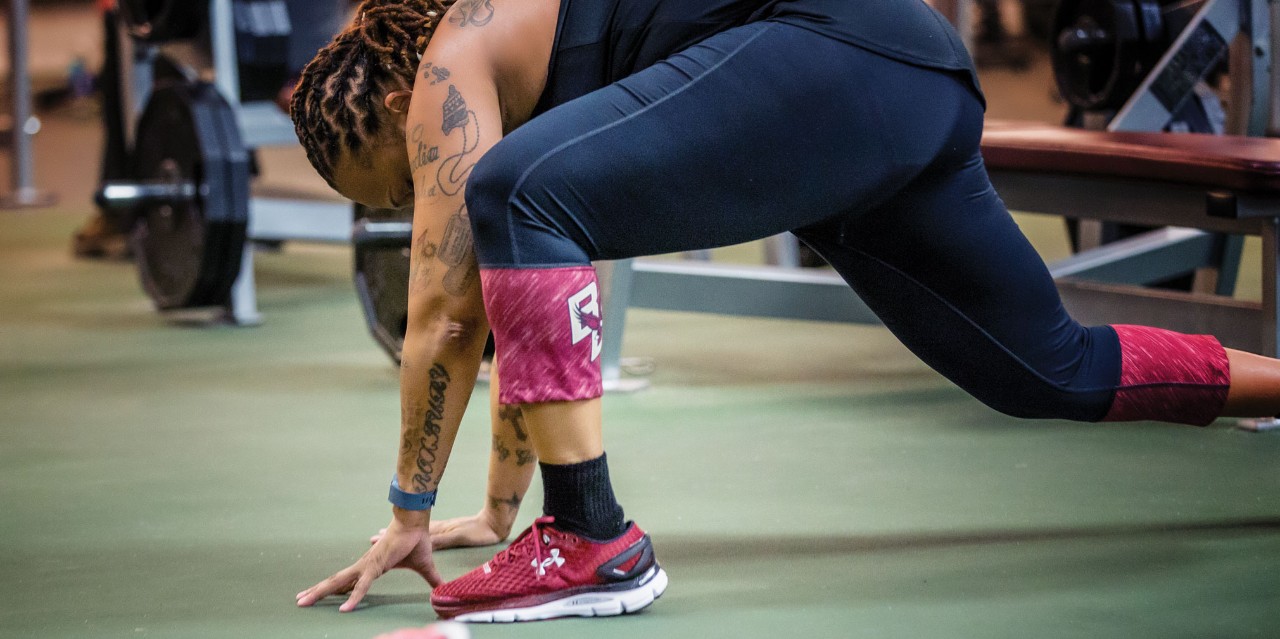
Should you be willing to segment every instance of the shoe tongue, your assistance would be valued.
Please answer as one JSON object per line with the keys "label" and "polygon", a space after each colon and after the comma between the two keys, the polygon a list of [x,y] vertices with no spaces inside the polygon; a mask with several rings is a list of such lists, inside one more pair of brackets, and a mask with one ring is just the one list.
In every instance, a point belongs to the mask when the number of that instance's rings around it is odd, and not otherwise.
{"label": "shoe tongue", "polygon": [[534,541],[532,535],[541,533],[534,527],[531,527],[522,532],[508,547],[499,553],[500,556],[508,560],[527,557],[534,555]]}

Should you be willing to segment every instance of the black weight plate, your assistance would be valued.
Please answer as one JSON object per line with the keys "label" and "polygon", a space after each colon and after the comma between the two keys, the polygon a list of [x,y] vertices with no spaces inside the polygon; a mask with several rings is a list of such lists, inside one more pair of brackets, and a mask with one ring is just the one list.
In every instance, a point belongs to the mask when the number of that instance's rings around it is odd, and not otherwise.
{"label": "black weight plate", "polygon": [[1153,27],[1145,23],[1153,18],[1144,6],[1153,0],[1061,0],[1055,15],[1051,59],[1056,82],[1064,99],[1074,106],[1083,109],[1112,109],[1121,106],[1142,80],[1152,55],[1158,58],[1166,43],[1144,41],[1144,33]]}
{"label": "black weight plate", "polygon": [[208,0],[120,0],[119,8],[133,36],[144,41],[157,43],[178,39],[194,38],[208,21],[209,13]]}
{"label": "black weight plate", "polygon": [[[358,295],[369,330],[380,347],[399,364],[407,325],[408,287],[410,272],[410,256],[409,237],[401,246],[385,244],[371,245],[357,242],[354,249],[354,277]],[[412,222],[412,210],[372,209],[355,204],[355,221],[391,221]]]}
{"label": "black weight plate", "polygon": [[174,83],[156,87],[138,124],[134,155],[134,176],[140,179],[190,180],[196,184],[199,195],[193,202],[142,205],[131,238],[143,288],[161,310],[225,304],[238,272],[248,218],[248,174],[247,153],[239,139],[234,113],[211,85]]}

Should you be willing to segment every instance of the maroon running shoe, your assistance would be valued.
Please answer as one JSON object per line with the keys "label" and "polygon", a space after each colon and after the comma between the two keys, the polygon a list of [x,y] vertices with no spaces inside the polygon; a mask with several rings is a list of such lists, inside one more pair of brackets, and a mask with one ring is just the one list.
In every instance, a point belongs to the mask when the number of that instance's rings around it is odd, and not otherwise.
{"label": "maroon running shoe", "polygon": [[612,541],[598,542],[555,528],[553,517],[540,517],[506,549],[481,566],[458,578],[435,589],[431,597],[432,606],[441,618],[467,622],[506,622],[540,620],[572,616],[609,616],[635,612],[647,606],[663,594],[668,582],[667,576],[656,561],[649,537],[632,522],[622,536]]}

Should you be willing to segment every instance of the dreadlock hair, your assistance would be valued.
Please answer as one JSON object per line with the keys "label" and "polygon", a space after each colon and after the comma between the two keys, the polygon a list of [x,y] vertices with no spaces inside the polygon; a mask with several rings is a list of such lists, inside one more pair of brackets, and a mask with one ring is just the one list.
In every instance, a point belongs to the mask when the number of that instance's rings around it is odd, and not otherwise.
{"label": "dreadlock hair", "polygon": [[365,0],[357,7],[355,20],[313,59],[304,69],[292,96],[290,110],[297,134],[311,163],[330,186],[334,186],[334,167],[344,148],[353,155],[358,155],[382,128],[383,94],[412,87],[421,53],[426,47],[437,25],[455,0]]}

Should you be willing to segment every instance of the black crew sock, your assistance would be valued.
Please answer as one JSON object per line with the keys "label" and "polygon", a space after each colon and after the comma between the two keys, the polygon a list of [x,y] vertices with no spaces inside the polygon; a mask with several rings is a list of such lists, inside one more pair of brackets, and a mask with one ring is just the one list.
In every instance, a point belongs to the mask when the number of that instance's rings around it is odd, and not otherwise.
{"label": "black crew sock", "polygon": [[555,527],[598,541],[613,540],[625,531],[623,508],[616,501],[608,474],[607,457],[603,454],[599,458],[575,464],[565,465],[540,464],[544,488],[544,514],[555,517]]}

